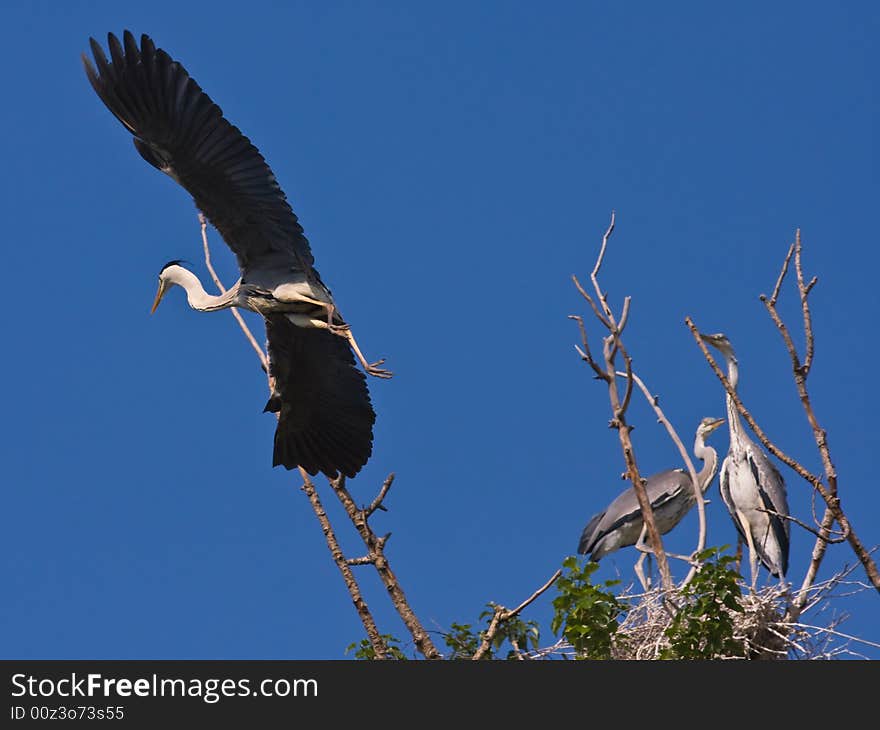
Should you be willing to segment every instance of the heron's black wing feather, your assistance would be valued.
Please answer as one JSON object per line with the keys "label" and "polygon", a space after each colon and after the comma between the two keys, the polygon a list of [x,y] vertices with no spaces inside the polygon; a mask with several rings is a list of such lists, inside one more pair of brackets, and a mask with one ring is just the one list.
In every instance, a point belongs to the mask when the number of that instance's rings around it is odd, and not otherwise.
{"label": "heron's black wing feather", "polygon": [[130,31],[124,31],[122,45],[113,34],[108,34],[110,61],[95,40],[90,39],[95,65],[83,54],[85,71],[95,91],[110,110],[135,137],[135,144],[143,159],[173,178],[191,193],[197,206],[218,230],[236,255],[241,268],[286,265],[309,272],[314,262],[307,239],[274,175],[259,151],[241,131],[224,118],[221,110],[189,75],[182,65],[152,43],[148,36],[142,35],[140,49]]}
{"label": "heron's black wing feather", "polygon": [[339,472],[349,477],[354,477],[372,454],[372,427],[375,420],[364,373],[356,367],[352,352],[346,339],[325,329],[296,327],[283,313],[266,317],[270,374],[275,380],[275,391],[266,408],[279,414],[279,421],[275,436],[273,465],[282,465],[289,469],[301,466],[312,475],[322,472],[333,478]]}
{"label": "heron's black wing feather", "polygon": [[[788,515],[788,507],[783,478],[777,469],[762,452],[758,452],[762,458],[748,454],[748,462],[757,486],[764,509],[780,514]],[[789,522],[774,514],[768,514],[769,526],[774,538],[780,549],[782,565],[776,566],[763,549],[763,540],[757,541],[756,546],[761,561],[773,575],[779,576],[787,573],[789,553]]]}

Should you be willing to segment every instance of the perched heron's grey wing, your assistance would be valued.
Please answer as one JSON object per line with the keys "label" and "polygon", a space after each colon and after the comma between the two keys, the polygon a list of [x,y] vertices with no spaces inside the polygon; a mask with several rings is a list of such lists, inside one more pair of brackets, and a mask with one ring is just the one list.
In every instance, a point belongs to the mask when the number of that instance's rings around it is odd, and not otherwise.
{"label": "perched heron's grey wing", "polygon": [[241,269],[254,268],[294,267],[301,271],[311,271],[313,259],[308,242],[298,221],[267,163],[251,141],[224,118],[221,110],[201,89],[182,66],[143,34],[139,48],[133,35],[125,30],[122,45],[113,34],[108,34],[110,61],[94,38],[90,42],[97,70],[84,53],[82,58],[87,76],[98,95],[110,110],[135,136],[134,145],[145,160],[174,179],[190,192],[197,206],[213,224],[236,255]]}
{"label": "perched heron's grey wing", "polygon": [[593,550],[600,536],[597,529],[602,521],[606,513],[602,512],[597,514],[592,517],[582,532],[577,549],[578,554],[590,554]]}
{"label": "perched heron's grey wing", "polygon": [[279,414],[279,420],[275,436],[273,465],[282,465],[289,469],[301,466],[312,475],[322,472],[333,478],[338,472],[353,478],[372,454],[372,428],[375,418],[363,372],[356,368],[353,355],[347,341],[326,329],[297,327],[283,313],[266,317],[270,375],[275,379],[274,392],[265,409]]}
{"label": "perched heron's grey wing", "polygon": [[[747,453],[748,464],[756,483],[764,509],[783,515],[788,515],[789,511],[783,477],[765,454],[752,444]],[[787,572],[789,552],[789,538],[790,528],[788,520],[781,518],[774,514],[768,514],[770,534],[767,538],[776,542],[779,547],[781,565],[776,565],[776,561],[768,555],[764,547],[765,540],[758,540],[755,545],[761,561],[774,576],[784,576]]]}
{"label": "perched heron's grey wing", "polygon": [[[595,552],[592,559],[597,560],[612,550],[604,548],[603,542],[614,533],[627,527],[637,525],[628,538],[618,543],[613,549],[636,544],[643,520],[641,511],[634,488],[630,487],[617,496],[603,512],[594,516],[587,525],[582,533],[578,548],[579,554],[591,554]],[[670,469],[653,475],[647,479],[646,490],[648,498],[655,513],[681,495],[683,489],[690,484],[690,477],[681,469]],[[658,529],[663,533],[673,528],[687,510],[685,508],[671,524],[658,524]]]}
{"label": "perched heron's grey wing", "polygon": [[727,456],[722,465],[719,477],[719,490],[723,501],[729,513],[736,528],[743,540],[747,540],[743,527],[737,514],[737,509],[730,494],[730,473],[731,465],[730,461],[731,457]]}

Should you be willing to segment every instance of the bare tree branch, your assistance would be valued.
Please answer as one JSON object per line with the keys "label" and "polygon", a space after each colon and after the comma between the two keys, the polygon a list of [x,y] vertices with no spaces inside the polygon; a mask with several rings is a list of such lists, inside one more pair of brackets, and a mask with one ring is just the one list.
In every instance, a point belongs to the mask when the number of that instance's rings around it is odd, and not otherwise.
{"label": "bare tree branch", "polygon": [[[849,521],[842,508],[838,495],[837,472],[832,460],[826,432],[821,426],[815,413],[807,387],[807,379],[814,355],[814,337],[808,295],[818,281],[815,276],[809,283],[805,283],[802,262],[802,243],[800,230],[797,230],[794,243],[790,248],[773,296],[769,299],[763,294],[760,298],[781,335],[792,363],[792,373],[800,400],[813,433],[822,461],[827,486],[816,483],[816,489],[825,500],[833,520],[827,522],[824,516],[817,540],[826,543],[830,541],[830,530],[834,520],[838,523],[874,585],[880,592],[880,573],[869,552],[852,529]],[[780,288],[787,270],[787,263],[793,248],[794,252],[796,283],[801,307],[806,346],[805,360],[801,363],[796,347],[776,307]],[[825,551],[814,547],[813,560],[821,561]],[[808,570],[808,576],[817,574],[818,562],[814,569],[812,562]]]}
{"label": "bare tree branch", "polygon": [[615,226],[615,215],[612,211],[610,223],[603,237],[597,259],[591,274],[591,279],[598,300],[602,306],[602,313],[598,312],[591,299],[574,278],[578,290],[591,305],[599,321],[610,332],[603,340],[603,364],[597,363],[591,355],[582,318],[575,315],[569,316],[579,324],[583,348],[578,350],[582,358],[607,385],[612,413],[610,426],[617,430],[627,470],[627,475],[632,484],[640,506],[649,543],[657,562],[664,590],[670,591],[673,585],[668,561],[645,487],[645,481],[640,475],[630,434],[631,428],[626,421],[626,414],[632,394],[633,382],[631,377],[627,377],[624,395],[622,399],[617,384],[615,359],[618,353],[623,357],[626,374],[632,374],[632,363],[621,338],[622,327],[629,317],[629,296],[625,299],[620,320],[616,319],[600,286],[598,276],[610,238]]}
{"label": "bare tree branch", "polygon": [[[330,483],[354,526],[368,550],[368,555],[389,595],[393,605],[409,631],[418,650],[428,659],[438,659],[443,657],[433,644],[429,635],[410,606],[396,576],[392,570],[384,552],[384,547],[389,535],[379,538],[369,524],[367,510],[359,509],[345,486],[345,476],[339,476]],[[386,479],[386,483],[390,488],[390,482]],[[387,493],[387,488],[383,484],[383,488]]]}
{"label": "bare tree branch", "polygon": [[356,610],[364,626],[368,638],[377,658],[382,659],[386,658],[388,649],[380,635],[374,620],[362,595],[358,584],[340,547],[328,517],[323,507],[316,489],[305,469],[298,468],[303,481],[302,490],[307,496],[320,525],[332,557],[341,573]]}
{"label": "bare tree branch", "polygon": [[380,509],[384,511],[386,509],[383,504],[385,498],[395,478],[395,473],[390,473],[388,477],[385,480],[377,496],[372,502],[364,511],[365,518],[369,518],[374,512]]}
{"label": "bare tree branch", "polygon": [[[267,355],[258,343],[248,327],[238,309],[233,307],[229,310],[238,323],[246,338],[256,353],[259,359],[263,370],[269,377],[269,367]],[[198,216],[200,224],[204,255],[206,266],[212,279],[220,292],[224,293],[227,291],[213,268],[207,236],[207,221],[204,215],[200,213]]]}
{"label": "bare tree branch", "polygon": [[793,252],[808,355],[811,364],[814,351],[814,339],[808,301],[808,295],[817,281],[815,277],[805,285],[801,260],[802,254],[801,236],[798,230],[795,242],[789,249],[771,297],[762,294],[760,298],[781,335],[792,364],[792,372],[799,397],[812,430],[823,464],[825,480],[809,471],[799,462],[786,454],[769,439],[745,407],[705,345],[694,322],[688,316],[685,321],[711,368],[719,379],[738,410],[762,444],[773,454],[813,486],[826,503],[827,507],[800,596],[795,602],[796,607],[815,576],[831,536],[831,528],[836,520],[876,590],[880,591],[880,573],[868,550],[857,536],[842,508],[838,494],[837,475],[830,453],[826,432],[819,423],[814,411],[806,384],[809,368],[806,362],[802,364],[790,334],[776,307]]}
{"label": "bare tree branch", "polygon": [[553,574],[549,580],[515,608],[511,610],[497,604],[494,608],[494,614],[489,626],[477,651],[473,656],[472,660],[481,660],[489,650],[497,632],[502,624],[517,615],[553,585],[562,573],[561,568]]}
{"label": "bare tree branch", "polygon": [[[389,535],[378,537],[368,523],[368,518],[378,509],[384,509],[382,504],[394,479],[393,472],[384,482],[377,496],[366,509],[358,509],[345,486],[344,477],[329,481],[350,519],[367,546],[369,552],[366,556],[349,560],[343,554],[318,496],[316,488],[305,470],[298,468],[304,481],[302,489],[308,497],[327,541],[332,557],[342,573],[345,582],[377,658],[386,658],[388,650],[381,638],[374,620],[362,598],[358,584],[350,568],[355,565],[372,564],[385,585],[393,604],[412,635],[417,648],[427,659],[441,658],[440,654],[410,607],[384,553],[384,547]],[[226,291],[212,267],[204,215],[199,214],[206,265],[221,293]],[[233,313],[246,337],[256,351],[268,375],[268,364],[265,354],[257,344],[247,325],[234,308]]]}
{"label": "bare tree branch", "polygon": [[[651,393],[642,380],[634,373],[630,372],[628,377],[639,387],[648,402],[657,415],[659,421],[666,429],[671,439],[678,449],[688,471],[694,491],[699,519],[699,525],[698,542],[693,554],[701,552],[705,547],[707,531],[707,525],[704,495],[698,484],[697,472],[688,452],[679,436],[659,405],[659,398]],[[678,589],[687,585],[696,573],[698,566],[691,561],[692,565],[688,574]],[[627,373],[617,372],[618,376],[627,377]]]}

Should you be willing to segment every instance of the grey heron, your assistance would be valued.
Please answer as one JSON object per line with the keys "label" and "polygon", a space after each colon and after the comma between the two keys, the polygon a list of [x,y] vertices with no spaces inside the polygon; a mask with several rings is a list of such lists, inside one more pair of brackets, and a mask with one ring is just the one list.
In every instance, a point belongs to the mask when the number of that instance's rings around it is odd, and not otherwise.
{"label": "grey heron", "polygon": [[[774,577],[783,578],[787,572],[789,553],[789,522],[784,518],[789,512],[784,479],[764,451],[747,436],[743,429],[738,412],[731,396],[727,393],[726,400],[730,437],[729,450],[720,470],[720,490],[722,498],[738,531],[748,545],[752,584],[752,588],[756,586],[759,560]],[[728,381],[735,391],[738,383],[738,361],[728,338],[723,334],[700,335],[704,341],[718,350],[726,360]]]}
{"label": "grey heron", "polygon": [[[582,532],[578,547],[578,553],[590,556],[591,560],[598,561],[606,555],[624,547],[635,545],[644,550],[644,522],[634,487],[629,487],[614,499],[604,511],[593,516]],[[696,496],[690,475],[686,469],[678,468],[662,471],[647,478],[645,488],[653,510],[658,531],[662,534],[669,532],[679,523],[696,502]],[[723,423],[724,419],[707,417],[702,419],[696,431],[693,450],[696,457],[705,463],[697,474],[698,486],[704,495],[716,474],[718,458],[716,450],[706,444],[706,438]],[[636,565],[636,572],[643,585],[648,588],[641,570],[644,553]]]}
{"label": "grey heron", "polygon": [[371,456],[375,416],[364,375],[354,362],[355,354],[368,374],[389,378],[391,373],[367,362],[316,269],[308,240],[282,189],[260,152],[176,61],[142,34],[139,47],[132,33],[124,31],[122,43],[112,34],[108,34],[110,61],[96,40],[89,38],[95,66],[84,53],[82,59],[88,79],[102,101],[133,136],[134,147],[145,160],[184,187],[236,256],[242,277],[223,295],[208,295],[197,276],[174,261],[161,268],[153,312],[171,286],[183,287],[190,307],[203,312],[238,306],[261,314],[265,320],[271,392],[265,410],[278,414],[272,466],[301,467],[311,474],[355,476]]}

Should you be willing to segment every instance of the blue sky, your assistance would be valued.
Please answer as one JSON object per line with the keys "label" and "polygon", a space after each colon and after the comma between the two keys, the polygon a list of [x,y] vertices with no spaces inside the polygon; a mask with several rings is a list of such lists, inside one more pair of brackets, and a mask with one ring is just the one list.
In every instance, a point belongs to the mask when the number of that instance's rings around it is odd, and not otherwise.
{"label": "blue sky", "polygon": [[[229,313],[195,314],[176,290],[150,318],[157,273],[167,259],[186,258],[204,278],[195,210],[186,192],[145,164],[86,82],[79,59],[91,34],[104,42],[107,31],[146,32],[185,67],[266,156],[306,230],[320,270],[370,358],[387,357],[396,378],[369,383],[378,415],[373,458],[350,487],[357,500],[368,503],[389,471],[398,477],[376,531],[393,533],[387,553],[414,607],[429,630],[474,621],[488,600],[514,606],[536,589],[574,549],[585,522],[619,492],[623,466],[605,392],[574,353],[577,331],[566,315],[587,312],[569,277],[587,279],[612,208],[619,221],[601,278],[614,303],[633,296],[627,342],[635,365],[689,445],[700,417],[724,414],[723,393],[682,322],[690,314],[705,331],[726,331],[740,355],[740,394],[772,438],[814,471],[822,468],[791,379],[788,357],[757,295],[770,292],[795,229],[802,228],[807,271],[820,277],[812,298],[817,354],[809,384],[839,472],[842,503],[865,544],[880,544],[876,474],[878,391],[870,374],[878,357],[876,77],[880,12],[872,3],[744,3],[719,9],[704,3],[269,3],[17,3],[0,8],[6,85],[2,130],[5,282],[2,435],[3,491],[1,647],[6,658],[338,658],[363,632],[296,476],[270,467],[274,419],[263,413],[265,379]],[[646,474],[678,464],[677,452],[642,401],[631,411],[638,462]],[[833,600],[828,611],[851,615],[839,629],[880,643],[876,591]],[[357,572],[382,631],[407,638],[373,574]],[[715,484],[709,494],[709,544],[736,542]],[[791,578],[800,584],[814,538],[793,527]],[[811,496],[806,484],[786,471],[792,512],[809,521]],[[632,549],[607,557],[597,577],[632,579]],[[688,551],[695,541],[695,514],[666,539],[669,550]],[[227,283],[238,276],[233,257],[214,234],[214,260]],[[855,560],[848,545],[832,546],[821,577]],[[549,595],[525,617],[541,620],[549,644]],[[340,538],[350,555],[362,554],[357,537],[339,521]],[[780,306],[797,332],[797,307],[790,287]],[[341,513],[326,489],[324,502],[335,521]],[[726,452],[726,429],[711,440]]]}

